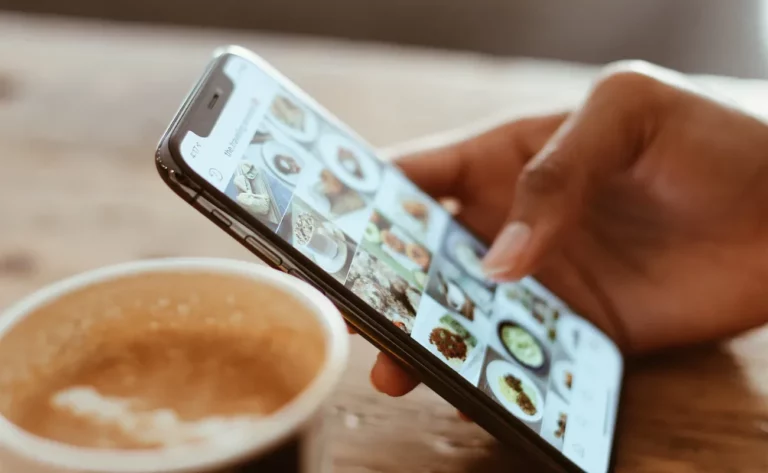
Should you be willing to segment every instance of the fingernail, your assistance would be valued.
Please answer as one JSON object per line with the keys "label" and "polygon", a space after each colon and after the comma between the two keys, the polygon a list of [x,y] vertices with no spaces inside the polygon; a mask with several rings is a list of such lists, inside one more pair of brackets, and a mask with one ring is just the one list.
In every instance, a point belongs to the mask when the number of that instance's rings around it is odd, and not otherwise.
{"label": "fingernail", "polygon": [[524,252],[531,236],[531,229],[527,224],[520,222],[513,222],[505,227],[497,237],[490,250],[483,260],[483,269],[486,275],[492,279],[496,276],[505,273],[513,271],[519,263],[520,259]]}

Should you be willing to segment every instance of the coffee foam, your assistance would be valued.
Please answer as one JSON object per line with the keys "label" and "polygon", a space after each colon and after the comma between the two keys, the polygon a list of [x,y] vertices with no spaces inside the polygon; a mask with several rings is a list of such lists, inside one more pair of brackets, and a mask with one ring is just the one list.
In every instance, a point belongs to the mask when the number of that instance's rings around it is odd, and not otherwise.
{"label": "coffee foam", "polygon": [[184,421],[175,410],[167,408],[148,410],[137,408],[135,400],[104,396],[92,387],[73,387],[56,393],[51,400],[54,408],[68,410],[70,415],[100,426],[118,430],[120,436],[127,439],[130,444],[168,447],[191,443],[222,440],[235,431],[243,432],[258,427],[261,417],[254,415],[243,415],[226,417],[210,416],[194,421]]}
{"label": "coffee foam", "polygon": [[255,426],[261,418],[277,411],[305,389],[320,370],[326,356],[324,328],[301,302],[276,287],[256,283],[244,277],[198,273],[162,272],[122,278],[83,288],[35,310],[0,339],[0,413],[17,425],[37,435],[79,446],[107,448],[154,448],[192,442],[214,442],[221,434]]}

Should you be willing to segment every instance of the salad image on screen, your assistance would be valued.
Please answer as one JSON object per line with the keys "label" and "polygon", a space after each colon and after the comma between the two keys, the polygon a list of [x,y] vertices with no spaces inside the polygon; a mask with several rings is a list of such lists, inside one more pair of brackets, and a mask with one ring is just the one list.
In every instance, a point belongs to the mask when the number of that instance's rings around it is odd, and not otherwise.
{"label": "salad image on screen", "polygon": [[547,357],[544,345],[528,330],[519,324],[512,321],[503,321],[498,326],[498,336],[507,353],[523,366],[533,370],[540,370],[547,364]]}
{"label": "salad image on screen", "polygon": [[479,363],[472,362],[478,357],[482,357],[485,347],[482,337],[482,331],[478,331],[477,327],[458,314],[447,310],[429,296],[425,295],[422,298],[412,336],[417,341],[445,363],[468,379],[476,380]]}
{"label": "salad image on screen", "polygon": [[508,283],[498,289],[505,301],[511,304],[519,304],[537,323],[546,333],[546,337],[550,342],[554,342],[557,338],[557,324],[561,315],[561,308],[537,294],[530,289],[519,283]]}

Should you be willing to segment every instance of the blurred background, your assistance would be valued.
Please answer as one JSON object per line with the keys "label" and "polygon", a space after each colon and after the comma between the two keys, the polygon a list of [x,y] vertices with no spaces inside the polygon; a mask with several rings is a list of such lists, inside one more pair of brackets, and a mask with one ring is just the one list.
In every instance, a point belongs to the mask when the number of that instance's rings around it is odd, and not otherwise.
{"label": "blurred background", "polygon": [[765,46],[768,41],[768,9],[764,0],[460,0],[189,0],[182,2],[171,0],[0,0],[0,9],[129,21],[259,30],[473,51],[495,55],[549,58],[590,63],[602,63],[623,58],[641,58],[687,72],[722,74],[756,78],[768,77],[768,63]]}

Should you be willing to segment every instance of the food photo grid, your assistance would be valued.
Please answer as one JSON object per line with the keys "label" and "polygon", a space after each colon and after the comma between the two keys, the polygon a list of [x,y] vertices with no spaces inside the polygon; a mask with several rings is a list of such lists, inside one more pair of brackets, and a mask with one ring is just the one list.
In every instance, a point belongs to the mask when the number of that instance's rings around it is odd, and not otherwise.
{"label": "food photo grid", "polygon": [[423,295],[412,334],[413,338],[438,358],[456,371],[473,384],[477,383],[485,350],[483,325],[474,323],[443,306],[429,296]]}
{"label": "food photo grid", "polygon": [[488,320],[492,309],[493,301],[493,292],[460,269],[440,254],[435,260],[427,287],[427,293],[442,305],[471,322]]}
{"label": "food photo grid", "polygon": [[483,285],[488,291],[493,291],[496,285],[486,277],[482,269],[482,260],[487,250],[484,244],[465,230],[455,221],[450,221],[448,228],[442,244],[442,254],[452,263],[478,284]]}
{"label": "food photo grid", "polygon": [[556,448],[562,449],[567,426],[574,375],[574,362],[580,329],[579,325],[570,323],[574,318],[563,303],[532,279],[526,278],[519,282],[503,284],[497,287],[492,320],[493,327],[488,339],[489,348],[483,365],[479,387],[498,401]]}
{"label": "food photo grid", "polygon": [[293,197],[289,210],[283,218],[277,232],[281,237],[326,272],[342,283],[345,281],[353,258],[356,245],[340,228],[317,212],[297,196]]}
{"label": "food photo grid", "polygon": [[451,219],[448,213],[392,167],[384,166],[368,149],[312,112],[284,90],[274,96],[266,118],[255,134],[225,193],[286,241],[437,357],[561,450],[567,427],[576,352],[580,331],[578,319],[569,315],[565,306],[532,279],[498,285],[486,279],[480,266],[487,247]]}
{"label": "food photo grid", "polygon": [[267,157],[263,143],[253,141],[248,147],[242,159],[239,163],[230,182],[225,190],[226,194],[252,215],[272,230],[276,229],[285,212],[292,197],[293,192],[283,175],[270,165],[271,159]]}
{"label": "food photo grid", "polygon": [[375,309],[382,313],[399,328],[410,334],[413,330],[416,316],[420,306],[432,259],[432,254],[427,248],[407,232],[387,218],[378,209],[374,209],[371,213],[363,234],[362,241],[347,282],[347,287]]}
{"label": "food photo grid", "polygon": [[324,270],[343,282],[369,217],[372,199],[371,190],[379,187],[382,170],[381,163],[338,129],[326,123],[285,90],[273,97],[265,118],[254,135],[225,192],[253,216],[277,233]]}
{"label": "food photo grid", "polygon": [[440,249],[445,231],[451,219],[449,213],[427,196],[404,176],[395,167],[390,167],[385,171],[381,186],[384,191],[378,193],[375,204],[385,217],[392,221],[397,222],[399,226],[416,240],[432,251],[436,251]]}

